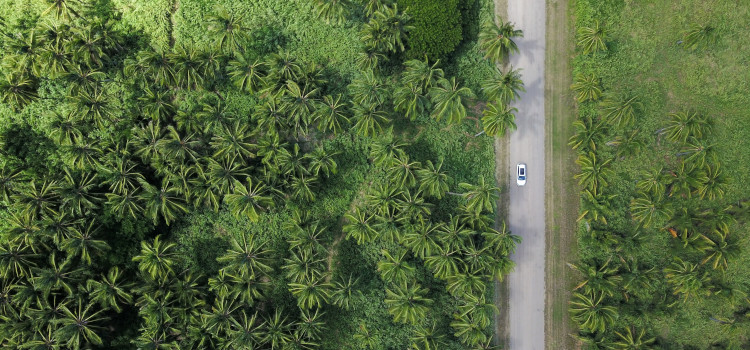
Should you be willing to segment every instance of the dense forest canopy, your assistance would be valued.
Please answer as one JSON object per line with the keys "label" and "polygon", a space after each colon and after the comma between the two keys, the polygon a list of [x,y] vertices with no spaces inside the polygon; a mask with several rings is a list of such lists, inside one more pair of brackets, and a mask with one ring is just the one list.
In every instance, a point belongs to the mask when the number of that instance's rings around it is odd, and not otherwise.
{"label": "dense forest canopy", "polygon": [[[293,2],[295,11],[318,17],[317,26],[345,24],[361,43],[352,65],[330,65],[313,55],[298,57],[301,39],[274,24],[252,26],[235,7],[207,6],[201,14],[202,41],[175,40],[188,31],[180,23],[189,11],[196,11],[196,2],[182,0],[180,14],[157,24],[132,26],[133,13],[149,10],[136,3],[122,7],[121,2],[56,0],[23,13],[3,10],[0,42],[3,46],[0,117],[0,347],[25,349],[86,348],[115,349],[312,349],[316,348],[433,349],[489,348],[492,341],[493,283],[513,269],[508,257],[519,240],[494,219],[498,189],[494,184],[491,140],[486,136],[474,136],[481,127],[475,115],[476,94],[448,72],[467,75],[463,56],[476,56],[476,40],[451,59],[448,55],[461,39],[460,26],[451,30],[451,48],[437,52],[433,43],[421,48],[409,37],[413,21],[409,11],[392,1],[345,1]],[[459,4],[451,1],[449,25],[459,24]],[[408,57],[410,50],[446,56],[449,63],[421,54]],[[289,5],[273,3],[269,10],[290,10]],[[475,2],[463,0],[461,9],[478,8]],[[491,67],[491,63],[475,59],[474,67]]]}

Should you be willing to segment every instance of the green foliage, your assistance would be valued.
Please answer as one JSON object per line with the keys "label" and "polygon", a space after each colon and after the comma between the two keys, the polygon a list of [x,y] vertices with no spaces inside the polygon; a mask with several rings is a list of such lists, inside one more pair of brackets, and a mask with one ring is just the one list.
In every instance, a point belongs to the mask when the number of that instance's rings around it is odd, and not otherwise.
{"label": "green foliage", "polygon": [[[480,186],[473,185],[478,177],[492,179],[494,154],[490,137],[472,137],[479,125],[462,122],[473,113],[473,94],[460,83],[464,68],[421,57],[397,68],[403,45],[409,45],[410,19],[391,1],[330,3],[351,8],[322,8],[332,25],[323,22],[310,0],[244,2],[191,0],[171,2],[61,0],[29,3],[25,8],[7,0],[0,5],[1,30],[19,34],[0,38],[4,53],[2,68],[0,191],[0,348],[23,348],[55,344],[68,348],[355,348],[361,345],[384,349],[422,345],[457,350],[467,341],[450,330],[453,314],[478,321],[471,334],[487,342],[494,309],[486,307],[492,278],[501,278],[513,267],[508,257],[516,244],[488,231],[494,217]],[[367,19],[360,15],[372,7],[373,26],[389,56],[361,73],[356,70],[356,57],[363,47],[356,35]],[[393,83],[402,73],[420,102],[405,119],[395,107]],[[436,104],[443,107],[440,117],[453,120],[451,126],[428,117]],[[450,13],[477,14],[453,2]],[[382,282],[388,279],[410,282],[404,288]],[[469,190],[465,198],[448,194],[461,188]],[[476,60],[466,70],[487,66]],[[368,206],[378,198],[378,211]],[[485,1],[483,16],[492,10]],[[417,297],[420,307],[409,305]]]}
{"label": "green foliage", "polygon": [[[573,61],[574,90],[578,97],[576,129],[570,143],[580,155],[586,184],[594,177],[595,162],[608,161],[607,185],[596,191],[590,186],[581,193],[580,225],[577,232],[579,259],[585,263],[581,290],[596,281],[597,289],[575,294],[569,311],[580,327],[578,335],[589,347],[708,348],[742,348],[748,341],[737,338],[748,331],[743,314],[747,307],[738,305],[737,298],[744,300],[750,276],[747,272],[748,260],[741,256],[750,247],[741,234],[748,228],[737,208],[748,191],[748,174],[743,165],[749,153],[735,150],[747,148],[748,127],[741,120],[750,108],[750,102],[740,85],[743,50],[736,49],[747,43],[748,6],[707,6],[699,1],[686,1],[675,7],[665,3],[612,2],[583,0],[575,3],[575,16],[580,52]],[[675,79],[687,70],[695,73]],[[600,269],[604,261],[609,261],[606,269]]]}
{"label": "green foliage", "polygon": [[433,61],[442,59],[455,50],[462,38],[462,21],[458,6],[460,0],[440,0],[436,1],[426,0],[398,0],[399,7],[405,10],[412,18],[413,29],[409,32],[408,41],[408,47],[405,53],[406,59],[421,59],[426,57]]}

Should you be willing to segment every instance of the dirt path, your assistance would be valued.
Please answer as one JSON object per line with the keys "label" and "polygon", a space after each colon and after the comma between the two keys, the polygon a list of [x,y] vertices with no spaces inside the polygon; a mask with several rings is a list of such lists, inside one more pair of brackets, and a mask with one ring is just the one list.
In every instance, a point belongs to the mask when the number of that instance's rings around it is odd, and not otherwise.
{"label": "dirt path", "polygon": [[511,232],[522,237],[522,242],[511,259],[516,263],[516,270],[508,276],[508,299],[509,335],[508,348],[512,350],[545,350],[545,344],[545,208],[545,94],[546,0],[508,0],[508,20],[514,23],[516,28],[523,30],[525,37],[515,40],[521,52],[511,56],[510,63],[515,69],[521,69],[526,90],[514,105],[518,110],[516,121],[518,129],[510,135],[508,165],[513,175],[516,163],[526,163],[528,173],[526,185],[522,187],[516,186],[514,175],[509,179],[509,215],[508,226]]}
{"label": "dirt path", "polygon": [[570,336],[574,331],[567,309],[571,291],[575,285],[573,272],[565,263],[571,261],[575,256],[576,242],[575,234],[578,205],[578,189],[573,178],[575,153],[566,143],[575,130],[572,124],[575,118],[573,99],[569,88],[572,83],[570,62],[574,52],[574,34],[568,13],[569,0],[548,1],[547,11],[548,17],[546,92],[547,128],[547,182],[547,238],[546,321],[545,325],[546,347],[550,350],[577,348],[575,341]]}

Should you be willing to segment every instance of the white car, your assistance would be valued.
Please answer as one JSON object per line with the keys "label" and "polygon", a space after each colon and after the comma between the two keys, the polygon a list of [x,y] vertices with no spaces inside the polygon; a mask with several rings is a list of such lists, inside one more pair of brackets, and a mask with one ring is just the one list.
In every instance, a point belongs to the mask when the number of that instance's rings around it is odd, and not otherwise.
{"label": "white car", "polygon": [[526,164],[524,163],[520,163],[518,164],[517,165],[517,185],[520,186],[525,186],[526,182],[526,175],[527,177],[526,170]]}

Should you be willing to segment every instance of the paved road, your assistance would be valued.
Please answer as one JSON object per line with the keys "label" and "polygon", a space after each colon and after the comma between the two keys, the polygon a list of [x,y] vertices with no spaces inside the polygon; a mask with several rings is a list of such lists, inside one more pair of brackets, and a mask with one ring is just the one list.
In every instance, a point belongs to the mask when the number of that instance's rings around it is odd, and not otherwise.
{"label": "paved road", "polygon": [[[521,53],[510,56],[513,68],[521,68],[526,91],[515,105],[519,109],[516,118],[517,130],[511,134],[509,145],[509,163],[511,175],[509,197],[509,230],[523,239],[512,258],[517,264],[515,271],[509,275],[509,350],[545,350],[544,318],[545,300],[545,168],[545,128],[544,93],[546,0],[508,0],[508,19],[524,32],[524,37],[516,40]],[[526,187],[517,187],[515,183],[516,163],[526,163],[528,173]]]}

